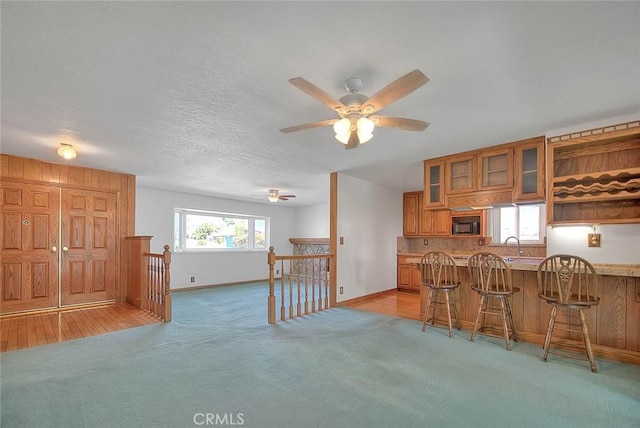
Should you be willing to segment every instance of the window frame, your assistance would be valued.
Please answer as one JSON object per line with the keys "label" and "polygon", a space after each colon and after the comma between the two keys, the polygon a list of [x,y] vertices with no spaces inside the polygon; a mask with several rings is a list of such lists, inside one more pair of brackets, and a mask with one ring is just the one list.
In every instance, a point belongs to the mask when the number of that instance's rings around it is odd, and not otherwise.
{"label": "window frame", "polygon": [[[262,215],[258,215],[198,209],[178,207],[174,207],[172,211],[172,219],[173,251],[180,254],[191,253],[227,253],[250,252],[268,252],[270,244],[270,217]],[[247,230],[247,248],[187,248],[186,231],[187,215],[208,216],[214,218],[232,218],[246,220],[248,221]],[[256,220],[265,221],[265,243],[264,248],[255,248]],[[179,226],[177,224],[179,217]]]}
{"label": "window frame", "polygon": [[[521,246],[530,245],[544,245],[546,242],[546,204],[525,204],[528,205],[539,205],[538,227],[539,225],[540,236],[538,240],[522,240],[520,236],[520,207],[526,205],[512,205],[516,210],[516,223],[515,228],[517,233],[513,233],[520,241]],[[489,227],[489,234],[495,244],[502,244],[505,242],[500,239],[501,219],[501,207],[496,207],[490,215],[488,219]]]}

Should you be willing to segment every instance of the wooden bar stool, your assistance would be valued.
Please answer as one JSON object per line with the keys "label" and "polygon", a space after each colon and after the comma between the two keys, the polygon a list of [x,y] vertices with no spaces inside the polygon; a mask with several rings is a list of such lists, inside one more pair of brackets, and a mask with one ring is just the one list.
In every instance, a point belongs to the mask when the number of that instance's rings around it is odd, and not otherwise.
{"label": "wooden bar stool", "polygon": [[[576,346],[563,341],[563,348],[574,348],[582,352],[586,351],[592,372],[597,373],[597,368],[590,341],[584,311],[599,304],[600,300],[597,296],[597,275],[592,265],[586,260],[577,256],[560,254],[550,256],[543,260],[538,267],[537,276],[539,288],[538,296],[552,306],[549,322],[544,344],[542,361],[547,361],[552,336],[555,325],[561,325],[560,329],[570,332],[581,333],[583,344]],[[554,350],[554,354],[571,358],[584,359],[584,354],[565,352]],[[566,309],[567,321],[560,321],[556,319],[558,308]],[[580,328],[576,330],[577,324],[572,323],[571,310],[577,310],[579,316]]]}
{"label": "wooden bar stool", "polygon": [[[468,266],[471,288],[480,295],[480,300],[472,334],[470,340],[474,341],[477,333],[495,337],[501,337],[496,333],[501,331],[504,337],[506,350],[511,350],[510,338],[517,342],[517,337],[512,315],[510,297],[521,289],[512,286],[512,277],[510,268],[500,255],[490,252],[477,252],[468,259]],[[501,327],[485,326],[486,315],[501,317],[502,323]],[[499,306],[494,305],[499,302]]]}
{"label": "wooden bar stool", "polygon": [[[449,337],[453,337],[453,330],[451,309],[453,308],[455,318],[456,328],[460,331],[459,313],[456,305],[455,292],[459,285],[457,270],[454,259],[447,253],[436,251],[425,253],[420,261],[421,279],[421,285],[428,288],[427,302],[425,307],[422,331],[424,332],[429,321],[435,326],[437,308],[446,308],[448,325]],[[444,295],[444,302],[438,299],[440,295]],[[428,317],[430,308],[432,309],[432,313],[431,318]]]}

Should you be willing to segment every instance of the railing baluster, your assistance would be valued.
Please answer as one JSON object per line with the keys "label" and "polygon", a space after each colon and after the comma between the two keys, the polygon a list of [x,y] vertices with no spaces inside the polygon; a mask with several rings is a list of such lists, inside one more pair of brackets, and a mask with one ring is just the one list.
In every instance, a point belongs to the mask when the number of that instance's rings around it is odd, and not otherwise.
{"label": "railing baluster", "polygon": [[[268,253],[269,274],[268,321],[271,325],[276,323],[275,314],[275,278],[274,273],[276,264],[279,260],[282,273],[280,280],[280,319],[284,322],[287,318],[287,305],[289,319],[328,309],[329,305],[329,261],[334,257],[330,254],[316,255],[300,255],[276,256],[271,246]],[[288,288],[288,306],[285,302],[285,296]],[[290,264],[285,272],[285,259]],[[296,307],[294,313],[294,292],[295,294]],[[304,310],[302,304],[304,300]]]}

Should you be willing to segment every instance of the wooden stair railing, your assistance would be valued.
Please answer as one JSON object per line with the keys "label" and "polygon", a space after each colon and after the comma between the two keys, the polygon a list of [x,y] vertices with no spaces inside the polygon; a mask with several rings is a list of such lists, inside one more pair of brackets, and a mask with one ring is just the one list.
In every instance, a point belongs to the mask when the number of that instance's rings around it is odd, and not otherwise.
{"label": "wooden stair railing", "polygon": [[[330,305],[329,269],[332,263],[333,254],[305,255],[293,255],[277,256],[273,247],[270,247],[268,255],[269,275],[268,324],[275,324],[277,311],[275,288],[277,281],[280,285],[279,295],[280,301],[279,307],[280,320],[284,321],[328,309]],[[276,278],[279,273],[280,277]]]}
{"label": "wooden stair railing", "polygon": [[150,253],[150,246],[151,236],[127,236],[124,241],[125,261],[123,268],[127,273],[125,286],[126,294],[126,301],[130,304],[147,312],[165,322],[170,322],[172,318],[170,275],[171,254],[169,250],[169,245],[164,245],[164,253]]}
{"label": "wooden stair railing", "polygon": [[147,269],[146,292],[142,295],[141,308],[164,322],[170,322],[172,319],[172,299],[170,287],[170,272],[171,254],[169,245],[164,245],[164,253],[144,253]]}

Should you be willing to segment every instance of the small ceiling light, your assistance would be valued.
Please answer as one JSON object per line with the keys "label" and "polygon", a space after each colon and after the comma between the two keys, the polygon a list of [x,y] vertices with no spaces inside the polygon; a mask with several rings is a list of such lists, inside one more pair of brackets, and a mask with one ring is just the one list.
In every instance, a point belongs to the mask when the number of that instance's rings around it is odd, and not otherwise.
{"label": "small ceiling light", "polygon": [[58,149],[57,154],[65,159],[70,160],[76,158],[77,154],[75,150],[72,145],[62,143]]}

